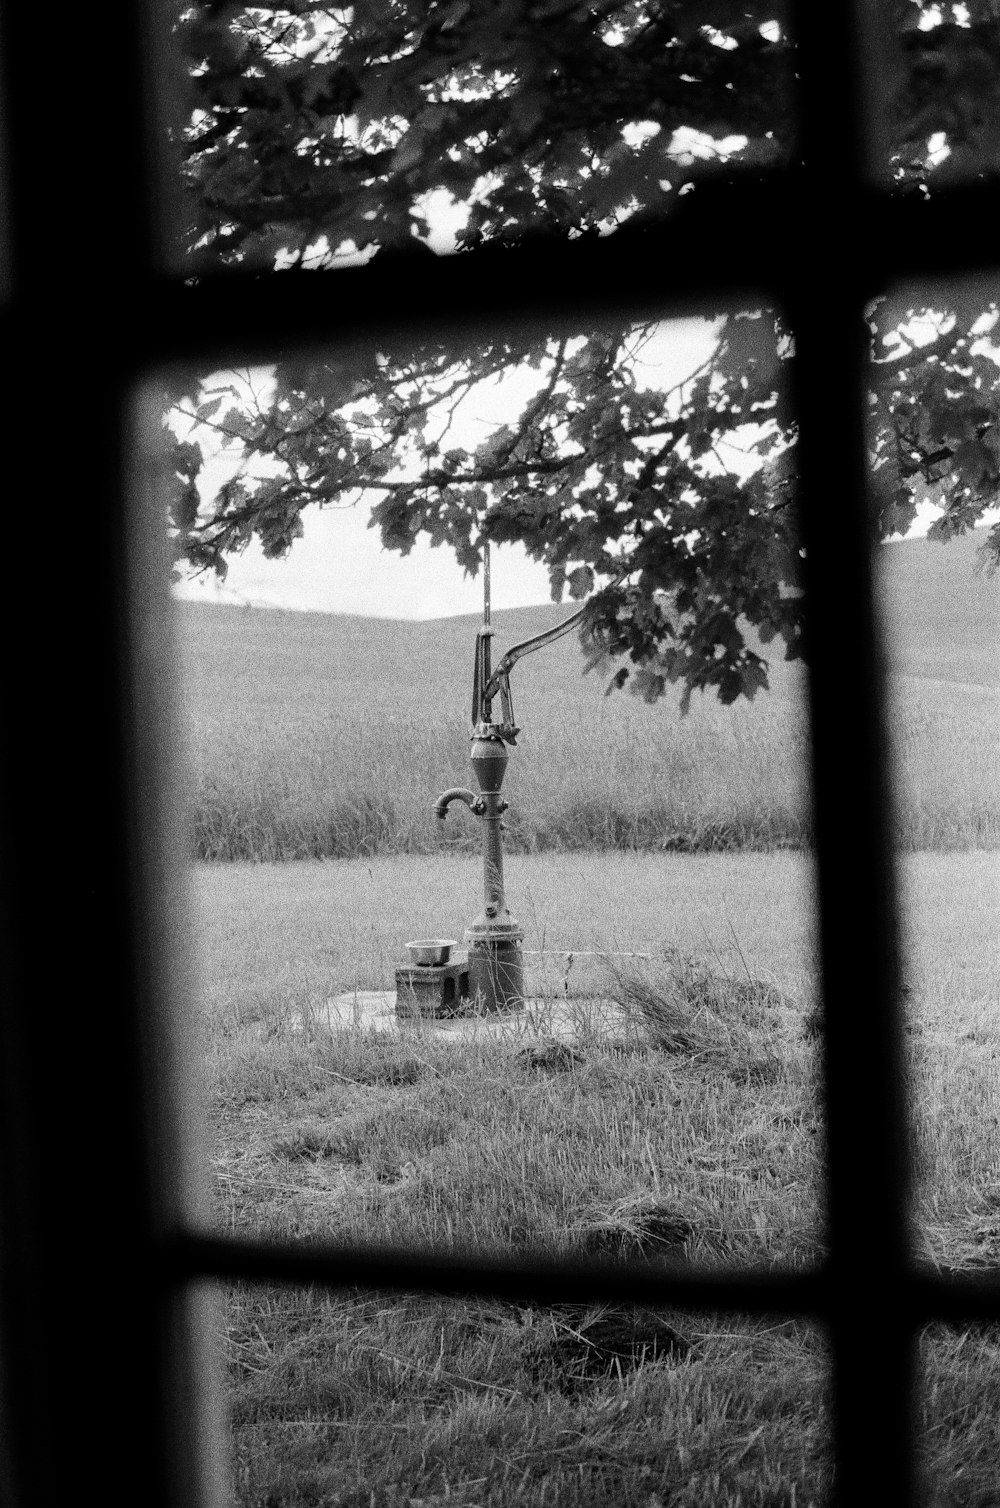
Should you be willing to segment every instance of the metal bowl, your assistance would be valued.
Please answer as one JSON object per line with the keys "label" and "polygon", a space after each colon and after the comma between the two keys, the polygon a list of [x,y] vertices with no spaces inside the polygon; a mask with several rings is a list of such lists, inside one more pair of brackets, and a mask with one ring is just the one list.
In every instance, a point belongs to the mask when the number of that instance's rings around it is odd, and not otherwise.
{"label": "metal bowl", "polygon": [[441,966],[448,962],[451,949],[458,945],[455,939],[426,939],[408,942],[405,946],[411,957],[412,963],[417,966]]}

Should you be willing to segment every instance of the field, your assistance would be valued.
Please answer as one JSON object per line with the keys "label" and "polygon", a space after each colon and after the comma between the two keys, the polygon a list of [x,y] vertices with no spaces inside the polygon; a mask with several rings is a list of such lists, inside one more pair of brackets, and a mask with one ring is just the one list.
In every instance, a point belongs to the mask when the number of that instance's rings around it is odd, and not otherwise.
{"label": "field", "polygon": [[[190,754],[190,828],[193,854],[206,859],[271,859],[473,850],[479,842],[474,824],[458,812],[443,826],[432,817],[433,801],[445,786],[465,783],[475,621],[463,617],[424,623],[178,604],[183,716]],[[524,729],[507,778],[509,847],[516,851],[630,848],[669,852],[800,847],[809,839],[805,681],[800,667],[771,661],[772,691],[732,710],[696,697],[689,718],[679,718],[675,694],[652,708],[625,694],[604,697],[608,674],[581,675],[583,660],[574,635],[518,663],[512,677],[515,710]],[[943,546],[918,540],[884,547],[885,611],[892,672],[890,718],[899,788],[896,834],[904,850],[991,847],[1000,843],[1000,761],[996,731],[1000,709],[1000,597],[996,582],[973,573],[974,536]],[[497,651],[555,623],[569,608],[550,606],[495,614]]]}
{"label": "field", "polygon": [[[443,787],[465,782],[474,621],[423,624],[185,606],[178,614],[183,710],[191,757],[191,853],[236,862],[191,865],[191,918],[214,1221],[230,1232],[426,1248],[806,1268],[824,1253],[823,1141],[803,677],[797,666],[773,665],[773,691],[748,708],[645,706],[585,678],[572,637],[515,668],[515,708],[525,729],[509,771],[509,904],[525,925],[529,992],[542,998],[540,1039],[514,1020],[502,1038],[441,1041],[417,1024],[392,1037],[329,1027],[324,1005],[335,992],[388,987],[408,937],[460,936],[480,903],[479,831],[463,808],[436,825],[430,807]],[[805,1508],[831,1499],[827,1356],[821,1331],[801,1320],[492,1302],[234,1284],[217,1312],[231,1414],[234,1497],[243,1508],[585,1508],[606,1503],[638,1508]],[[1000,636],[996,584],[972,575],[972,540],[943,549],[915,540],[883,552],[899,841],[915,1258],[943,1270],[995,1269],[1000,1259],[1000,1005],[995,942],[1000,887]],[[985,1508],[998,1502],[1000,1344],[992,1330],[934,1326],[920,1335],[920,1453],[932,1508]],[[611,1039],[581,1029],[572,1047],[545,1036],[546,1010],[566,998],[616,998],[626,1018]],[[551,624],[565,608],[496,615],[498,649]]]}
{"label": "field", "polygon": [[[634,1025],[612,1042],[581,1037],[573,1052],[534,1050],[514,1026],[509,1041],[443,1043],[419,1031],[392,1040],[323,1026],[322,1004],[335,989],[383,984],[409,929],[452,932],[468,915],[478,882],[477,862],[458,856],[198,867],[191,882],[202,980],[215,1219],[234,1232],[475,1250],[515,1250],[804,1267],[823,1252],[822,1113],[817,1087],[810,859],[787,854],[521,856],[510,862],[511,903],[528,925],[528,949],[613,948],[654,954],[648,962],[623,958],[596,984],[635,1006]],[[823,1336],[801,1321],[478,1303],[241,1285],[231,1290],[220,1326],[228,1364],[237,1501],[247,1505],[389,1505],[797,1504],[828,1502],[831,1476]],[[912,854],[902,861],[917,1255],[952,1270],[993,1266],[1000,1256],[998,1029],[995,854]],[[992,1334],[932,1327],[921,1337],[921,1447],[933,1505],[995,1504],[1000,1348]],[[559,992],[565,959],[531,956],[532,987]]]}

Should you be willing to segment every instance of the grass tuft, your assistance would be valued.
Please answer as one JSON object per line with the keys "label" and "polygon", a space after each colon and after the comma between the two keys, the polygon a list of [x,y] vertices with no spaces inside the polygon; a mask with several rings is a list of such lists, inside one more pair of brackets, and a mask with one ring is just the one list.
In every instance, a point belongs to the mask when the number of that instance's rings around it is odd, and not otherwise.
{"label": "grass tuft", "polygon": [[580,1244],[588,1255],[613,1256],[624,1259],[663,1257],[686,1258],[688,1244],[695,1231],[695,1226],[685,1213],[670,1203],[648,1194],[634,1194],[617,1202],[605,1216],[594,1216],[580,1226]]}
{"label": "grass tuft", "polygon": [[698,1348],[670,1322],[652,1310],[639,1307],[621,1308],[602,1304],[590,1310],[556,1310],[550,1315],[553,1337],[544,1357],[552,1374],[552,1383],[560,1392],[576,1395],[589,1384],[608,1379],[623,1382],[628,1374],[660,1364],[673,1365],[698,1358]]}
{"label": "grass tuft", "polygon": [[543,1039],[523,1047],[515,1055],[515,1061],[526,1068],[539,1072],[561,1072],[570,1071],[585,1064],[587,1060],[586,1055],[566,1042],[553,1038]]}
{"label": "grass tuft", "polygon": [[605,962],[611,998],[642,1025],[652,1045],[664,1052],[675,1053],[725,1066],[732,1073],[763,1081],[780,1074],[782,1013],[795,1013],[793,1002],[771,983],[750,978],[743,980],[717,970],[673,947],[667,947],[651,962],[608,956]]}

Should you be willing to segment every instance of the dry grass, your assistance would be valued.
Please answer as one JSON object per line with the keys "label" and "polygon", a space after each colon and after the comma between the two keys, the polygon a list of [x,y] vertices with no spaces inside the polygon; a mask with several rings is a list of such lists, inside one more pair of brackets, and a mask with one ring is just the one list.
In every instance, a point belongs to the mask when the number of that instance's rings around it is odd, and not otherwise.
{"label": "dry grass", "polygon": [[[200,872],[205,926],[231,935],[206,948],[206,1042],[214,1133],[212,1160],[218,1221],[234,1231],[461,1250],[516,1251],[803,1268],[823,1250],[821,1097],[817,1093],[817,1044],[803,1028],[812,996],[808,863],[797,856],[635,857],[580,861],[578,873],[543,856],[522,860],[519,875],[550,943],[582,946],[601,894],[620,949],[651,956],[595,963],[633,1012],[635,1025],[616,1042],[582,1041],[569,1053],[550,1041],[439,1041],[414,1030],[401,1039],[327,1030],[315,1010],[322,975],[363,976],[421,905],[431,914],[426,860],[387,865],[362,886],[365,864],[232,868]],[[795,1320],[496,1304],[240,1286],[231,1291],[223,1335],[229,1365],[237,1500],[244,1505],[461,1505],[722,1504],[824,1503],[830,1490],[827,1352],[819,1332]],[[913,857],[906,866],[906,939],[917,1183],[913,1217],[920,1256],[944,1269],[981,1270],[999,1261],[997,966],[991,942],[997,891],[992,855]],[[933,1326],[922,1336],[921,1444],[935,1506],[984,1505],[996,1500],[998,1344],[993,1332]],[[250,971],[239,937],[254,938],[257,965]],[[336,939],[339,921],[353,912],[354,932]],[[456,863],[466,887],[475,866]]]}
{"label": "dry grass", "polygon": [[[304,1239],[319,1235],[448,1250],[508,1250],[680,1260],[808,1263],[821,1247],[816,1136],[797,1119],[796,1103],[807,1094],[808,1045],[794,1052],[762,1104],[759,1087],[681,1053],[591,1044],[558,1067],[531,1062],[513,1043],[410,1044],[319,1031],[301,1048],[280,1034],[257,1043],[273,1072],[232,1072],[217,1080],[219,1210],[231,1228]],[[241,1288],[232,1293],[227,1328],[239,1497],[242,1502],[573,1504],[650,1501],[768,1503],[787,1479],[818,1501],[829,1477],[823,1345],[808,1327],[630,1310],[449,1302],[411,1294],[395,1300]],[[779,1178],[763,1174],[761,1159],[783,1156]]]}

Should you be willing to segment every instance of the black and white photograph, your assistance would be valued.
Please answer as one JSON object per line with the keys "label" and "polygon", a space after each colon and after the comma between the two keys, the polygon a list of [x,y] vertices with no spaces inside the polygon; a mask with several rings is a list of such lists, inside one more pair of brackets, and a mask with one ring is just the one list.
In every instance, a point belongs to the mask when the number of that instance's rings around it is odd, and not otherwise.
{"label": "black and white photograph", "polygon": [[48,34],[14,6],[0,20],[0,267],[9,453],[2,847],[4,997],[0,1018],[0,1500],[14,1508],[63,1508],[87,1491],[118,1508],[1000,1508],[1000,255],[1000,4],[690,0],[148,0],[65,16]]}

